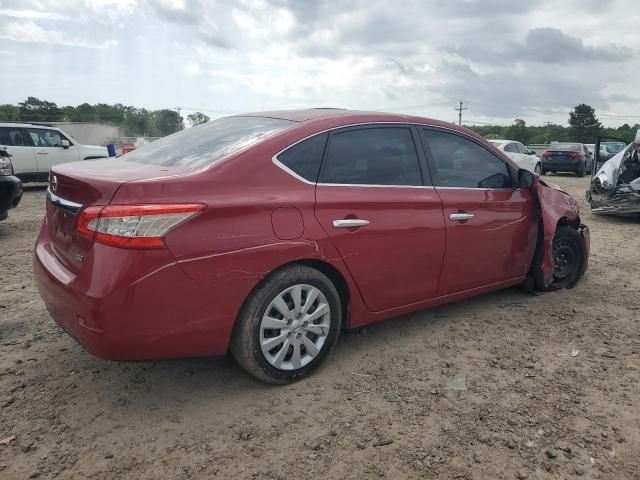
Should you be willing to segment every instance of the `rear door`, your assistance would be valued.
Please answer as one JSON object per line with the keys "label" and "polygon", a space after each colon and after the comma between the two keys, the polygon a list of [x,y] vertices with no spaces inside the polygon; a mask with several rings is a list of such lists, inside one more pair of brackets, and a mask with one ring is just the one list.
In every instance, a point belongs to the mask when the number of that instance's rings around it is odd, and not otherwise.
{"label": "rear door", "polygon": [[62,143],[63,138],[57,130],[37,128],[29,128],[29,134],[34,145],[34,149],[36,154],[38,170],[41,175],[46,179],[52,166],[64,163],[78,160],[75,149],[63,148]]}
{"label": "rear door", "polygon": [[534,197],[531,191],[512,187],[512,175],[507,163],[473,138],[449,130],[423,127],[421,131],[434,184],[442,202],[447,236],[445,257],[438,289],[439,295],[445,295],[525,277],[531,263],[536,242],[537,226]]}
{"label": "rear door", "polygon": [[441,201],[430,183],[422,151],[416,147],[417,132],[412,126],[396,125],[371,125],[338,130],[331,133],[316,190],[316,216],[344,260],[358,287],[368,308],[372,311],[381,311],[421,301],[436,296],[445,245],[445,235]]}
{"label": "rear door", "polygon": [[[15,174],[27,180],[34,180],[37,173],[37,167],[34,149],[31,145],[26,129],[19,127],[0,127],[0,146],[6,146],[8,151],[12,156],[11,160],[13,165]],[[34,178],[28,178],[28,174],[32,174]]]}

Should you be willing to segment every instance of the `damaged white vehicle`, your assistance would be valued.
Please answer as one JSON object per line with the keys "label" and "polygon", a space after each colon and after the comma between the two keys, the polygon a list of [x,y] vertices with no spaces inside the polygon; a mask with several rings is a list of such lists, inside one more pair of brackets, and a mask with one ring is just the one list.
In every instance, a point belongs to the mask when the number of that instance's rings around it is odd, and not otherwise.
{"label": "damaged white vehicle", "polygon": [[[636,135],[634,142],[624,148],[603,163],[596,161],[590,187],[587,193],[586,197],[590,204],[594,214],[640,216],[640,129]],[[600,155],[599,143],[603,143],[599,137],[596,150],[597,160]]]}

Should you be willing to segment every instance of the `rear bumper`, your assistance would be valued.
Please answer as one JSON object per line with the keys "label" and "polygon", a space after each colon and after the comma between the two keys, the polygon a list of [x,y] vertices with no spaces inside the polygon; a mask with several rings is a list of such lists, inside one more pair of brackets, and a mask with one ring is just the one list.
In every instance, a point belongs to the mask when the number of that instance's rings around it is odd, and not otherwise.
{"label": "rear bumper", "polygon": [[579,160],[550,160],[542,159],[541,164],[542,169],[549,171],[569,171],[573,172],[577,171],[582,167],[583,161]]}
{"label": "rear bumper", "polygon": [[257,281],[254,277],[234,281],[199,283],[188,278],[167,250],[146,251],[121,249],[95,244],[79,272],[71,272],[57,258],[48,241],[46,226],[43,225],[36,247],[33,263],[34,275],[39,292],[53,319],[88,351],[97,356],[113,360],[136,360],[218,355],[226,354],[235,319],[242,303]]}
{"label": "rear bumper", "polygon": [[20,202],[22,195],[22,185],[20,179],[14,176],[0,176],[0,220],[6,219],[9,209],[17,207]]}

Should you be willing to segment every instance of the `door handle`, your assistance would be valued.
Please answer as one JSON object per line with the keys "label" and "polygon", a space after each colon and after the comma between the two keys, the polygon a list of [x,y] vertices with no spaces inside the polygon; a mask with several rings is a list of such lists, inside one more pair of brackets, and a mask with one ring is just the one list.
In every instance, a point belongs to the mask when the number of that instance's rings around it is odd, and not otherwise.
{"label": "door handle", "polygon": [[44,151],[37,151],[36,153],[39,155],[45,155],[49,153],[45,151]]}
{"label": "door handle", "polygon": [[333,220],[333,228],[344,228],[363,227],[369,225],[370,222],[368,220],[360,219],[341,219],[337,220]]}
{"label": "door handle", "polygon": [[472,219],[475,215],[471,213],[453,213],[449,215],[449,219],[453,221],[463,221]]}

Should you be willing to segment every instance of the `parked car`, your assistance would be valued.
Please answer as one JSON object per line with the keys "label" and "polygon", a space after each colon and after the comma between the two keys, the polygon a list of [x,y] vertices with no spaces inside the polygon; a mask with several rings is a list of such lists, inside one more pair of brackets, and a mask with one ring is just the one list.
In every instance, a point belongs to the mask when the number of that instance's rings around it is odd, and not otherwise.
{"label": "parked car", "polygon": [[586,196],[594,214],[636,216],[640,216],[640,129],[633,143],[625,147],[612,156],[609,147],[614,144],[613,150],[617,148],[620,144],[625,145],[623,141],[613,141],[606,137],[599,137],[597,142],[598,148],[592,180]]}
{"label": "parked car", "polygon": [[526,147],[521,142],[506,140],[492,140],[489,141],[508,156],[520,167],[539,174],[541,165],[540,159],[537,156],[534,151]]}
{"label": "parked car", "polygon": [[35,249],[34,271],[38,289],[52,317],[90,352],[107,359],[122,360],[232,354],[247,371],[267,382],[286,383],[305,376],[325,359],[343,328],[353,328],[398,315],[518,284],[547,291],[575,286],[588,266],[589,230],[580,221],[578,204],[571,196],[518,166],[477,134],[445,122],[410,116],[328,109],[254,113],[223,118],[171,135],[116,159],[53,166],[44,219]]}
{"label": "parked car", "polygon": [[12,153],[15,175],[21,179],[24,183],[38,181],[48,181],[49,171],[52,166],[73,161],[95,159],[108,157],[107,147],[83,145],[58,128],[44,125],[13,123],[0,123],[0,146],[7,146]]}
{"label": "parked car", "polygon": [[581,143],[556,143],[551,145],[542,154],[541,174],[544,175],[548,172],[556,173],[557,172],[572,172],[580,177],[584,177],[585,173],[591,170],[593,159],[593,155],[585,145]]}
{"label": "parked car", "polygon": [[11,155],[5,147],[0,147],[0,221],[5,220],[8,216],[8,211],[13,208],[17,207],[20,202],[22,195],[22,190],[21,181],[13,175],[13,169],[11,159]]}

